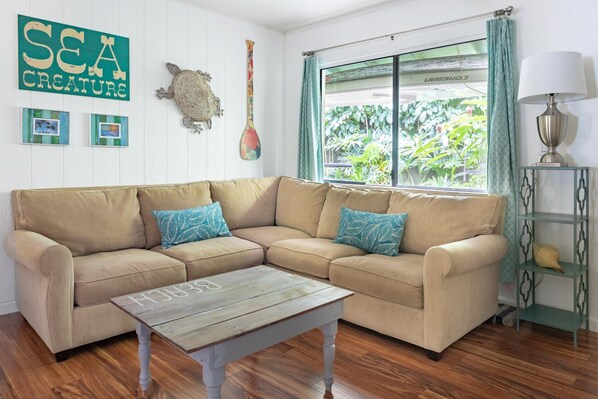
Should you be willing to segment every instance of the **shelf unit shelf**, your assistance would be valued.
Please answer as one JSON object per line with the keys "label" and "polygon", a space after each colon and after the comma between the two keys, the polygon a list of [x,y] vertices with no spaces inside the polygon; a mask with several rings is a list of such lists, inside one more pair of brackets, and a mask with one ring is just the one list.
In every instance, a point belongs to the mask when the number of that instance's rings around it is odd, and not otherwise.
{"label": "shelf unit shelf", "polygon": [[552,275],[560,277],[573,278],[579,277],[589,269],[586,265],[576,265],[572,263],[559,261],[559,263],[564,271],[563,273],[557,270],[546,268],[541,267],[537,266],[535,260],[530,260],[519,265],[519,270],[526,270],[543,274],[548,275]]}
{"label": "shelf unit shelf", "polygon": [[[520,229],[519,244],[524,260],[517,267],[517,330],[521,320],[541,324],[573,333],[573,344],[577,347],[577,333],[582,326],[589,330],[589,290],[588,286],[589,276],[589,196],[589,167],[579,167],[523,166],[519,168],[519,180],[520,188],[517,207],[517,222]],[[572,226],[573,262],[559,262],[564,272],[549,268],[539,267],[533,259],[533,246],[537,229],[544,223],[552,223]],[[569,213],[538,212],[536,192],[539,188],[537,174],[542,173],[551,173],[556,171],[572,174],[573,183],[572,190],[573,203]],[[573,292],[572,311],[544,305],[536,303],[537,275],[548,275],[569,279],[573,284]],[[566,195],[566,187],[561,192]]]}
{"label": "shelf unit shelf", "polygon": [[567,224],[575,224],[583,222],[588,220],[588,215],[583,215],[585,216],[570,214],[552,213],[542,212],[532,212],[523,214],[519,215],[520,220],[525,220],[545,222]]}
{"label": "shelf unit shelf", "polygon": [[519,319],[559,329],[566,331],[575,332],[586,322],[587,316],[578,314],[572,311],[564,310],[548,306],[536,304],[534,304],[525,309],[521,309],[519,313]]}

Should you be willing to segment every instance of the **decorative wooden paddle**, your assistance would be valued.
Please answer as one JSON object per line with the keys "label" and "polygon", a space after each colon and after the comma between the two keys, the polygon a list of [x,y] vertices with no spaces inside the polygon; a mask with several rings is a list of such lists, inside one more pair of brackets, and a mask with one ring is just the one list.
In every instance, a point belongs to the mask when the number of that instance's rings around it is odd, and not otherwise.
{"label": "decorative wooden paddle", "polygon": [[247,160],[257,160],[261,154],[261,144],[253,122],[253,48],[254,42],[250,40],[246,40],[247,50],[247,120],[245,128],[240,141],[240,154],[242,159]]}

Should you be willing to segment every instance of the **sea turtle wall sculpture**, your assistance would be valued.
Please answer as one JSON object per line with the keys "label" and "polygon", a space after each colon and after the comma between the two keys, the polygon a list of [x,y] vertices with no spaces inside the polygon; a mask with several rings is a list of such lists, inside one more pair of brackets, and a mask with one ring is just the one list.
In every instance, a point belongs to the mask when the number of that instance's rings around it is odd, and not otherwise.
{"label": "sea turtle wall sculpture", "polygon": [[159,99],[165,98],[174,100],[181,111],[185,116],[182,121],[183,125],[199,133],[203,130],[202,123],[209,129],[212,127],[212,116],[222,117],[224,111],[220,107],[220,99],[214,95],[208,83],[212,80],[210,75],[201,71],[185,70],[181,70],[177,65],[170,63],[165,64],[173,77],[172,83],[167,90],[163,88],[156,90],[156,94]]}

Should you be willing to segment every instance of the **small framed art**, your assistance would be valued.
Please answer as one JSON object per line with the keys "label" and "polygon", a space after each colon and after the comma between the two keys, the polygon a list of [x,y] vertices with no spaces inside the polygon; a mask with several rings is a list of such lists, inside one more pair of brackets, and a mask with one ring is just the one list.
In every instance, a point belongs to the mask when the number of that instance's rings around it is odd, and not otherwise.
{"label": "small framed art", "polygon": [[22,144],[29,144],[64,145],[69,145],[69,112],[26,108],[22,108]]}
{"label": "small framed art", "polygon": [[109,115],[91,114],[90,119],[90,145],[95,146],[128,147],[128,117],[124,116],[115,116]]}

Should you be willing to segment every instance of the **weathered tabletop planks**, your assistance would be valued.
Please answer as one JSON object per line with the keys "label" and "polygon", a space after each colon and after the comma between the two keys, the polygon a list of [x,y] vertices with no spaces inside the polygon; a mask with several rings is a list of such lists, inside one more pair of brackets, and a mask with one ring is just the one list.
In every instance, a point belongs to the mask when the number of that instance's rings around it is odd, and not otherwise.
{"label": "weathered tabletop planks", "polygon": [[117,306],[171,342],[185,352],[190,353],[211,345],[237,337],[304,313],[350,296],[352,292],[338,287],[281,271],[265,266],[259,266],[240,270],[115,298],[110,300]]}

